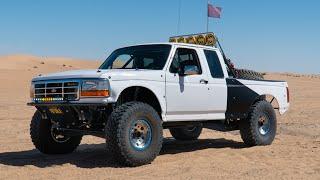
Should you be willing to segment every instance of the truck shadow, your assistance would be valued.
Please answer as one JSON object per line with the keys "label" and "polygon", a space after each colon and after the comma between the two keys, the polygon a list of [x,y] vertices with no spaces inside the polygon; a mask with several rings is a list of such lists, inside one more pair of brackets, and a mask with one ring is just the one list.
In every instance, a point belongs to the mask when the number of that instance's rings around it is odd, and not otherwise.
{"label": "truck shadow", "polygon": [[[0,164],[11,166],[25,166],[30,165],[35,166],[41,168],[49,167],[57,165],[62,165],[68,163],[76,166],[82,168],[110,167],[119,168],[123,167],[113,160],[113,158],[105,151],[105,144],[82,144],[75,152],[71,154],[59,155],[46,155],[42,154],[37,150],[31,150],[12,152],[4,152],[0,153]],[[192,141],[177,141],[173,139],[168,138],[164,140],[162,149],[160,155],[184,153],[194,151],[205,149],[216,148],[245,148],[246,146],[241,142],[237,142],[232,140],[228,140],[223,138],[219,139],[203,139]]]}

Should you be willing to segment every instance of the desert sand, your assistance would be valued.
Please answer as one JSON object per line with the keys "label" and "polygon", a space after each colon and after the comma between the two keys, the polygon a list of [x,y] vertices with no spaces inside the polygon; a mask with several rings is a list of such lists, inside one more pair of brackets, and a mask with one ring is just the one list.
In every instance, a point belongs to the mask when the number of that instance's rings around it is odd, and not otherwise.
{"label": "desert sand", "polygon": [[243,144],[238,131],[221,133],[205,129],[199,140],[190,142],[179,142],[172,139],[169,133],[165,130],[165,139],[161,153],[153,163],[141,167],[131,168],[122,167],[112,161],[109,155],[105,151],[104,139],[89,136],[85,137],[77,150],[73,154],[52,156],[44,155],[34,149],[29,134],[29,122],[36,108],[25,106],[29,99],[29,86],[31,78],[44,73],[77,69],[88,69],[97,68],[101,62],[95,61],[85,61],[63,58],[47,58],[23,55],[0,56],[0,179],[111,179],[140,178],[144,179],[157,178],[162,179],[166,178],[171,179],[320,179],[320,77],[316,76],[285,73],[267,73],[266,78],[284,80],[288,81],[290,88],[291,104],[290,111],[284,116],[278,116],[278,129],[276,139],[272,145],[261,147],[247,147]]}

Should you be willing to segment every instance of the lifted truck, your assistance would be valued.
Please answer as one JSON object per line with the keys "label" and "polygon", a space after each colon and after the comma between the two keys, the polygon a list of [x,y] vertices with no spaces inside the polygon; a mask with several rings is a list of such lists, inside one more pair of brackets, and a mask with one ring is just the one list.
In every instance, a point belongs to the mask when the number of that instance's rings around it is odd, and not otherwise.
{"label": "lifted truck", "polygon": [[203,128],[209,126],[216,130],[223,131],[240,130],[241,136],[245,144],[250,146],[271,144],[276,134],[277,121],[274,109],[278,110],[281,115],[289,109],[289,95],[287,82],[281,81],[255,80],[240,79],[233,76],[229,66],[226,62],[224,55],[218,48],[206,46],[182,43],[158,43],[126,47],[115,50],[97,70],[80,70],[57,73],[36,77],[32,80],[30,93],[31,101],[28,105],[35,106],[37,110],[32,118],[30,131],[32,142],[39,151],[46,154],[58,154],[69,153],[75,150],[80,143],[83,135],[93,135],[106,139],[107,149],[120,163],[130,166],[138,166],[152,162],[161,151],[163,136],[163,129],[168,128],[175,139],[180,140],[194,140],[198,138]]}

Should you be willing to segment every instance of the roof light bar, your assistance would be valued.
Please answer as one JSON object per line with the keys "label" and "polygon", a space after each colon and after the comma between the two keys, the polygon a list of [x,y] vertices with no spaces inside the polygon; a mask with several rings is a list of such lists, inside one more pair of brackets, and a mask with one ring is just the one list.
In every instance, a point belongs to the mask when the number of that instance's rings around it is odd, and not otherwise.
{"label": "roof light bar", "polygon": [[186,35],[170,37],[169,42],[182,43],[194,44],[201,45],[212,46],[216,46],[217,40],[216,35],[215,37],[214,33],[210,32],[211,33],[204,33],[196,34]]}

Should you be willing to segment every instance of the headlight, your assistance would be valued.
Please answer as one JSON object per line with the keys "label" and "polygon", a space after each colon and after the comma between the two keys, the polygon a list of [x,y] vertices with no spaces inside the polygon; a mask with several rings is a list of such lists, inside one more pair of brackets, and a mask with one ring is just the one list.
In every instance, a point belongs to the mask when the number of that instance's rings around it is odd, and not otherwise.
{"label": "headlight", "polygon": [[84,97],[107,97],[110,95],[109,92],[109,81],[107,80],[84,80],[83,82],[82,80],[81,96]]}
{"label": "headlight", "polygon": [[31,83],[30,90],[30,98],[34,98],[35,96],[35,87],[34,83]]}

